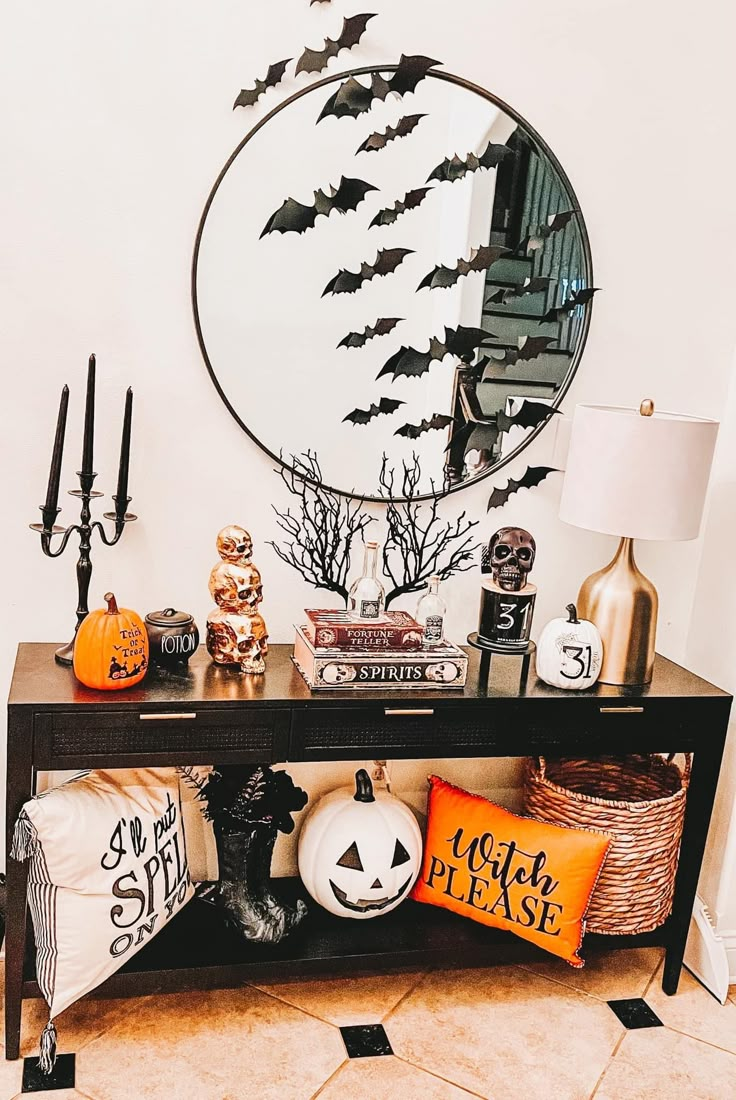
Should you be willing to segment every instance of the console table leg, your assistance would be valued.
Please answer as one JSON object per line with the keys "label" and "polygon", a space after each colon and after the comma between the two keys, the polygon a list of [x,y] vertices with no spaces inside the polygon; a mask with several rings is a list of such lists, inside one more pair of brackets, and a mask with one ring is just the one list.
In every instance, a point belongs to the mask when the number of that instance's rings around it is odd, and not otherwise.
{"label": "console table leg", "polygon": [[19,1058],[22,999],[23,966],[26,934],[26,896],[28,872],[28,862],[18,862],[9,857],[15,822],[22,806],[32,794],[32,720],[10,716],[8,726],[7,769],[6,778],[6,886],[7,892],[5,950],[5,1056],[9,1061]]}
{"label": "console table leg", "polygon": [[725,728],[721,741],[715,747],[696,751],[693,756],[693,765],[688,792],[672,912],[670,918],[669,942],[666,951],[661,989],[668,995],[674,995],[677,991],[699,875],[718,779],[725,741]]}

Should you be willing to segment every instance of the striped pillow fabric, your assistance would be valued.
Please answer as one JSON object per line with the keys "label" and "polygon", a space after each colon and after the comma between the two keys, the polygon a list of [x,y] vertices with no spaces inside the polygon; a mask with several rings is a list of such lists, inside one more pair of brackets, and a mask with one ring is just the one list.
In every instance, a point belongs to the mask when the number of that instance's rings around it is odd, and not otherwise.
{"label": "striped pillow fabric", "polygon": [[56,1045],[55,1016],[104,981],[147,943],[194,894],[188,867],[180,807],[178,777],[172,768],[85,772],[25,803],[15,827],[11,858],[29,861],[28,898],[35,934],[37,981],[49,1008],[49,1021],[41,1037],[41,1068],[48,1074],[53,1069]]}

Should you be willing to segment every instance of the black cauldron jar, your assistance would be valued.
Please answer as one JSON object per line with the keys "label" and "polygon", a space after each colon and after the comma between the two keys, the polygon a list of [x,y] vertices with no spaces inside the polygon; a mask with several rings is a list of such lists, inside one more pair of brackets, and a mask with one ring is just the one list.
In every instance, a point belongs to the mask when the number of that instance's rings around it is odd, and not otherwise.
{"label": "black cauldron jar", "polygon": [[196,651],[199,643],[199,633],[192,616],[188,613],[169,608],[159,611],[155,611],[146,615],[145,624],[149,639],[149,659],[151,664],[163,668],[173,668],[187,662]]}

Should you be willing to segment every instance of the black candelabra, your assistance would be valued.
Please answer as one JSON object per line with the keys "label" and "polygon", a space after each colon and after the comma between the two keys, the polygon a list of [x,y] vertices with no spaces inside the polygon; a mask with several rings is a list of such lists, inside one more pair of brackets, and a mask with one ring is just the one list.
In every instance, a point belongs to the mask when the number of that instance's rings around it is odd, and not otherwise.
{"label": "black candelabra", "polygon": [[[114,546],[121,537],[126,524],[138,518],[126,510],[131,498],[127,495],[133,394],[129,387],[126,394],[117,488],[112,498],[115,505],[114,511],[104,513],[104,519],[114,521],[114,532],[110,537],[100,521],[91,521],[91,500],[105,495],[93,489],[96,473],[93,469],[96,358],[92,354],[89,358],[81,470],[77,471],[80,488],[71,490],[69,494],[81,500],[80,522],[66,528],[54,525],[59,512],[58,499],[69,395],[68,385],[62,389],[45,504],[40,506],[43,522],[30,525],[31,529],[40,533],[42,549],[46,556],[55,558],[63,554],[73,534],[79,534],[79,556],[76,569],[78,588],[77,622],[73,639],[55,652],[56,662],[66,665],[72,665],[74,641],[79,626],[88,613],[88,594],[92,571],[91,552],[92,533],[97,530],[103,543],[108,546]],[[61,541],[52,550],[51,542],[54,535],[61,535]]]}

